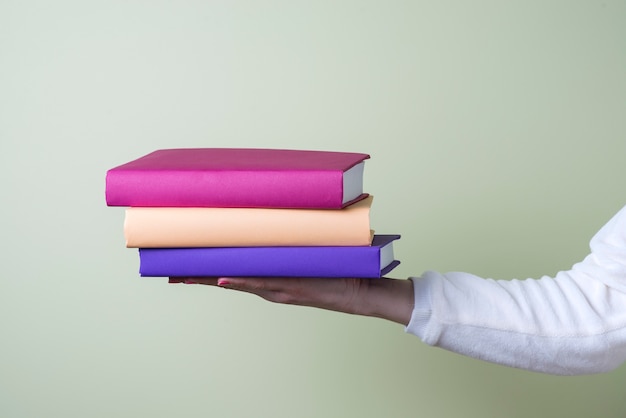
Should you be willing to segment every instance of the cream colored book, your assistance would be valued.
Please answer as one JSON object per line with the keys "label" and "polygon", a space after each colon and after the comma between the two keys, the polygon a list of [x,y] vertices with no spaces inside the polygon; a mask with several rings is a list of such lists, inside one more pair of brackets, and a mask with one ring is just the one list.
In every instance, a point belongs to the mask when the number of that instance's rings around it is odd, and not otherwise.
{"label": "cream colored book", "polygon": [[125,210],[124,231],[127,248],[215,247],[286,246],[358,246],[371,245],[374,231],[370,227],[370,214],[373,198],[371,195],[342,209],[283,209],[261,208],[217,208],[195,207],[130,207]]}

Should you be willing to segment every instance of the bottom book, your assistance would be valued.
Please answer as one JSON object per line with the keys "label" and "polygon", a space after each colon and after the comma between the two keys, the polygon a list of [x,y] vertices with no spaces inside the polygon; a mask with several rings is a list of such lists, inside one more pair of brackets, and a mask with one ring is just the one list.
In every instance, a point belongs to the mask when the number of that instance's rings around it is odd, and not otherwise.
{"label": "bottom book", "polygon": [[316,277],[380,278],[397,266],[400,262],[394,258],[393,243],[401,235],[375,235],[370,246],[315,246],[273,247],[149,248],[139,248],[140,275],[146,277]]}

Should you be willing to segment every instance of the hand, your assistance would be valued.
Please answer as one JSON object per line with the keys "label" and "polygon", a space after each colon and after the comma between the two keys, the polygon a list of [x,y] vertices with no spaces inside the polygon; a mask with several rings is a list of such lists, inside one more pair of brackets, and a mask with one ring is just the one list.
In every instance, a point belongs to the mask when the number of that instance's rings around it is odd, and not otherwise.
{"label": "hand", "polygon": [[237,290],[257,295],[269,301],[279,303],[313,307],[345,313],[377,317],[406,325],[410,320],[414,302],[412,281],[386,278],[377,279],[337,278],[271,278],[259,277],[255,278],[227,277],[218,278],[198,277],[173,277],[168,282],[173,283],[201,284]]}

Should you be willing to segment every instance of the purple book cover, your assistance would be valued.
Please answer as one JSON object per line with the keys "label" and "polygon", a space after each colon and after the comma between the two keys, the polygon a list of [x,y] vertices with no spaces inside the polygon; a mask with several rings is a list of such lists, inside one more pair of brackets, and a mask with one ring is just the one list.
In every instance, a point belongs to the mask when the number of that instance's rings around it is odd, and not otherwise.
{"label": "purple book cover", "polygon": [[393,258],[393,241],[399,239],[401,235],[375,235],[371,246],[344,246],[298,247],[223,247],[201,248],[139,248],[140,264],[140,275],[147,277],[217,277],[221,276],[242,277],[337,277],[378,278],[385,275],[400,263]]}
{"label": "purple book cover", "polygon": [[363,192],[363,162],[370,157],[367,153],[251,148],[181,148],[177,149],[161,149],[106,171],[105,197],[107,206],[179,207],[260,207],[293,208],[321,208],[336,209],[344,207],[366,196]]}

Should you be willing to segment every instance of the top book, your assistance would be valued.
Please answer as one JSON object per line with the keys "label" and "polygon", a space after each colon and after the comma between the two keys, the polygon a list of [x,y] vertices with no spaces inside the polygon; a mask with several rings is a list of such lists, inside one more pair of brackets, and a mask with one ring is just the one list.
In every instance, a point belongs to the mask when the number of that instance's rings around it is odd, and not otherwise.
{"label": "top book", "polygon": [[368,154],[345,152],[250,148],[182,148],[178,149],[161,149],[106,171],[106,201],[108,206],[159,207],[227,207],[312,208],[340,209],[366,197],[363,191],[363,179],[364,161],[370,158]]}

